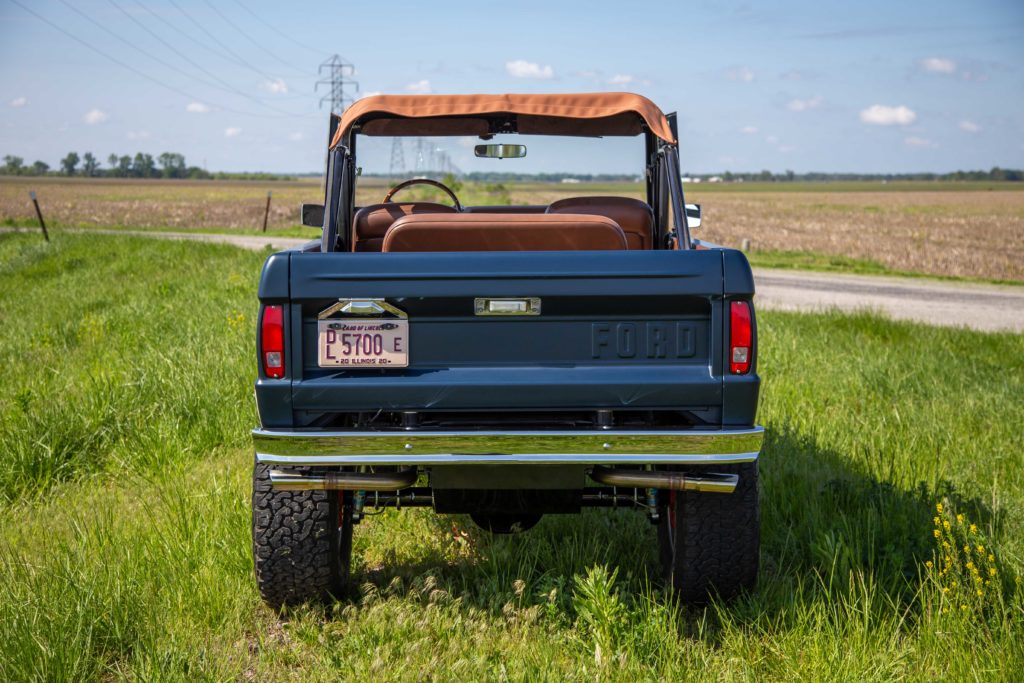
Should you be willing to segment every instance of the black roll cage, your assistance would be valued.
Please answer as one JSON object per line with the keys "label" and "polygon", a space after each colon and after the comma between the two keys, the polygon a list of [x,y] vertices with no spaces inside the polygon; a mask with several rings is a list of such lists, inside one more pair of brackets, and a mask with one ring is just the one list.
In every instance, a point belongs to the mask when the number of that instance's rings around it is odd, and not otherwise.
{"label": "black roll cage", "polygon": [[[654,247],[658,249],[692,249],[692,244],[685,211],[685,198],[682,185],[677,143],[669,143],[645,130],[646,169],[645,174],[647,202],[654,211],[656,237]],[[344,141],[327,154],[324,208],[324,221],[321,240],[321,252],[345,251],[350,243],[354,210],[356,166],[356,131],[352,129],[345,137]],[[677,117],[674,112],[666,116],[674,136],[678,140]],[[332,113],[329,128],[329,140],[333,137],[339,118]]]}

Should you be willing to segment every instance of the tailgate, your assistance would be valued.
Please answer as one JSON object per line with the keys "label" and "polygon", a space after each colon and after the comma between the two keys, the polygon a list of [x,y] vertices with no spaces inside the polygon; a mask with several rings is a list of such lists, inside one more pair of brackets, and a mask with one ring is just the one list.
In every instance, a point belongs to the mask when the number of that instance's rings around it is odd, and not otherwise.
{"label": "tailgate", "polygon": [[[439,410],[707,409],[722,404],[722,344],[715,341],[722,330],[723,256],[717,251],[638,252],[365,253],[290,253],[289,278],[291,346],[292,410],[304,412]],[[318,365],[318,314],[341,299],[382,299],[408,315],[408,368],[323,368]],[[540,315],[479,315],[475,301],[490,298],[539,298]]]}

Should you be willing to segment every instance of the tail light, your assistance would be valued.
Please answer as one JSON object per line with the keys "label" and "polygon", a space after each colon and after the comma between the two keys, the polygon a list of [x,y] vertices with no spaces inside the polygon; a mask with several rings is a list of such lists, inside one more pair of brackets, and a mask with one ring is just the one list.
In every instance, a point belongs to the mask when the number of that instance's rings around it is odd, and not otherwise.
{"label": "tail light", "polygon": [[752,326],[750,304],[745,301],[732,301],[730,305],[730,346],[729,350],[730,372],[734,374],[745,374],[749,372],[752,358]]}
{"label": "tail light", "polygon": [[261,335],[260,339],[263,371],[268,378],[283,378],[285,373],[284,347],[283,310],[282,305],[269,305],[264,307],[261,323]]}

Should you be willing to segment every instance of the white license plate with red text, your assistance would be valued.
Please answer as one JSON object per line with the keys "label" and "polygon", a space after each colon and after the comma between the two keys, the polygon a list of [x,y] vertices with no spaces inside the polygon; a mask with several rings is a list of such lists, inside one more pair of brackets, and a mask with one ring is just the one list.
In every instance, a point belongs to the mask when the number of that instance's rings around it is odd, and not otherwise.
{"label": "white license plate with red text", "polygon": [[320,367],[365,367],[369,368],[392,367],[408,367],[409,338],[408,321],[384,319],[338,320],[318,320],[318,362]]}

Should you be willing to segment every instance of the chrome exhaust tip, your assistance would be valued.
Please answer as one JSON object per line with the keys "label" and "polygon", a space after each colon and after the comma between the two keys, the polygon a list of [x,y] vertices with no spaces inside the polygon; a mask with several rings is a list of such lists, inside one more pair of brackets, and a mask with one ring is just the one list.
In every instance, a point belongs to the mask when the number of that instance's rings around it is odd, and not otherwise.
{"label": "chrome exhaust tip", "polygon": [[315,473],[309,473],[275,470],[270,470],[269,477],[273,489],[288,491],[311,490],[333,490],[395,491],[410,487],[415,483],[418,476],[417,468],[413,467],[393,472],[344,472],[330,471]]}
{"label": "chrome exhaust tip", "polygon": [[638,488],[646,488],[713,493],[733,493],[739,481],[739,475],[708,472],[699,476],[680,472],[645,470],[614,469],[596,465],[589,473],[590,477],[599,483],[615,486]]}

